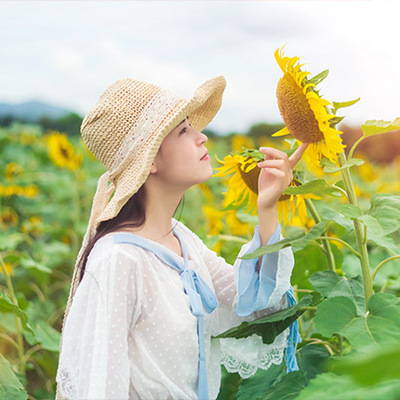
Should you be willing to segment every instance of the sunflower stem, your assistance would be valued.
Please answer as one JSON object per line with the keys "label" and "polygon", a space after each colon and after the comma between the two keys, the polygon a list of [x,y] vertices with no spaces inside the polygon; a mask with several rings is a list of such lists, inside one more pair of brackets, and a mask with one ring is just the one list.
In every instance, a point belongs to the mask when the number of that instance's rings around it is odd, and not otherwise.
{"label": "sunflower stem", "polygon": [[[353,218],[357,244],[360,256],[360,262],[363,280],[366,308],[368,312],[368,301],[373,293],[373,288],[369,264],[366,241],[366,226],[364,226],[364,230],[361,222],[357,218]],[[349,204],[357,205],[357,201],[351,176],[350,169],[345,167],[341,172]],[[347,162],[346,157],[344,153],[338,153],[338,160],[341,167]]]}
{"label": "sunflower stem", "polygon": [[[325,239],[321,239],[321,242],[325,251],[325,255],[327,260],[328,268],[329,270],[334,271],[335,271],[335,260],[330,244],[329,240]],[[318,213],[311,199],[305,199],[305,203],[307,208],[315,222],[317,223],[321,222],[321,218]],[[325,235],[323,236],[327,236],[327,230],[325,230]]]}

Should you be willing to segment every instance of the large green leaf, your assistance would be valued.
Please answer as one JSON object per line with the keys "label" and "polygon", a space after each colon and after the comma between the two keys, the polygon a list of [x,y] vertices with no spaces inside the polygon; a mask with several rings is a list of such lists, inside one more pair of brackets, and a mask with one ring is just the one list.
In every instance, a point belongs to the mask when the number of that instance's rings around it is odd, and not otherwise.
{"label": "large green leaf", "polygon": [[[244,400],[253,399],[255,400],[261,397],[263,393],[267,391],[269,387],[273,385],[276,380],[281,376],[286,375],[286,365],[283,363],[279,365],[272,364],[267,370],[259,369],[256,374],[248,379],[244,379],[241,383],[237,395],[236,400]],[[227,398],[223,399],[226,400]]]}
{"label": "large green leaf", "polygon": [[283,248],[291,246],[294,253],[295,252],[301,250],[307,246],[311,241],[315,239],[322,234],[326,228],[328,221],[322,221],[315,225],[306,233],[303,232],[295,235],[290,238],[284,239],[274,244],[264,246],[252,252],[242,256],[241,258],[246,259],[250,259],[255,258],[274,252],[278,251]]}
{"label": "large green leaf", "polygon": [[297,353],[297,358],[299,365],[299,369],[305,372],[308,380],[315,378],[319,374],[326,371],[327,365],[328,360],[330,359],[330,355],[328,351],[324,346],[313,344],[309,344],[302,347]]}
{"label": "large green leaf", "polygon": [[400,118],[397,118],[393,121],[373,120],[369,120],[364,123],[361,127],[363,131],[364,137],[385,133],[396,130],[400,130]]}
{"label": "large green leaf", "polygon": [[315,379],[311,380],[309,384],[300,394],[295,400],[375,400],[379,399],[384,400],[398,400],[400,397],[400,381],[396,380],[396,381],[385,382],[372,386],[367,387],[355,382],[347,375],[339,376],[331,372],[318,375]]}
{"label": "large green leaf", "polygon": [[325,173],[334,173],[338,172],[347,168],[350,168],[354,166],[359,166],[365,163],[363,160],[355,158],[351,158],[350,160],[346,161],[346,163],[339,167],[334,163],[327,158],[323,158],[325,159],[321,159],[320,164],[322,166]]}
{"label": "large green leaf", "polygon": [[329,298],[321,303],[317,306],[317,311],[314,318],[315,327],[326,337],[330,337],[335,333],[339,334],[349,324],[357,317],[357,309],[355,303],[347,297],[343,296]]}
{"label": "large green leaf", "polygon": [[319,212],[321,217],[325,220],[329,221],[333,221],[341,226],[346,229],[347,232],[352,232],[350,231],[354,230],[354,225],[352,221],[346,218],[340,213],[339,213],[335,210],[326,206],[323,206]]}
{"label": "large green leaf", "polygon": [[304,195],[305,194],[313,194],[321,196],[322,195],[327,194],[340,197],[342,194],[338,189],[333,186],[329,184],[323,179],[316,179],[305,183],[299,186],[291,186],[285,190],[285,194],[295,195],[300,194]]}
{"label": "large green leaf", "polygon": [[265,392],[258,398],[261,400],[292,400],[296,399],[298,394],[306,387],[307,381],[305,372],[301,371],[296,371],[287,374],[280,378]]}
{"label": "large green leaf", "polygon": [[27,393],[13,371],[10,364],[8,360],[0,354],[0,400],[25,400],[29,397]]}
{"label": "large green leaf", "polygon": [[399,229],[400,223],[400,195],[395,195],[383,193],[379,193],[374,195],[373,195],[370,201],[370,208],[367,213],[376,219],[381,226],[385,234],[389,234]]}
{"label": "large green leaf", "polygon": [[332,297],[343,296],[348,298],[355,304],[358,316],[364,315],[365,311],[365,302],[362,278],[360,275],[354,278],[348,278],[338,275],[332,271],[321,271],[313,274],[309,279],[310,282],[314,290],[318,292],[324,297],[330,298]]}
{"label": "large green leaf", "polygon": [[395,345],[393,346],[380,347],[370,350],[368,353],[356,356],[348,357],[344,357],[343,360],[337,361],[333,364],[333,371],[340,374],[345,374],[350,376],[358,382],[364,385],[373,385],[380,382],[395,379],[400,380],[400,346]]}
{"label": "large green leaf", "polygon": [[373,345],[400,344],[400,298],[388,293],[375,293],[370,298],[368,304],[368,313],[362,316],[358,316],[355,303],[348,297],[341,296],[329,298],[318,305],[316,314],[314,320],[316,328],[325,336],[330,337],[335,333],[345,336],[348,340],[356,349],[361,350]]}
{"label": "large green leaf", "polygon": [[258,319],[253,321],[246,321],[237,327],[232,328],[215,337],[218,338],[227,338],[231,337],[236,338],[244,338],[256,334],[262,337],[263,342],[269,344],[273,342],[276,336],[288,327],[302,314],[306,311],[308,307],[317,304],[320,299],[320,294],[313,292],[303,297],[298,303],[288,308]]}
{"label": "large green leaf", "polygon": [[367,239],[377,245],[387,250],[391,255],[400,254],[400,248],[396,245],[391,237],[386,235],[382,227],[377,220],[373,216],[369,215],[364,215],[358,218],[361,221],[366,225],[367,229]]}

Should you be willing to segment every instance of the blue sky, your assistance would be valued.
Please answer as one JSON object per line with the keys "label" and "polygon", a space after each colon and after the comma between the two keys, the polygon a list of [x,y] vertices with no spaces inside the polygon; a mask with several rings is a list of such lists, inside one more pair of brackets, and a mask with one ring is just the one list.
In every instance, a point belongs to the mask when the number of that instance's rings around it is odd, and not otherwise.
{"label": "blue sky", "polygon": [[343,101],[361,97],[361,101],[356,105],[343,111],[341,115],[347,114],[345,122],[355,125],[370,119],[392,120],[400,116],[398,93],[400,89],[400,60],[398,22],[400,4],[396,1],[101,1],[1,1],[0,6],[0,44],[2,51],[0,67],[0,101],[15,103],[37,98],[73,110],[83,115],[94,105],[102,92],[115,80],[127,77],[148,81],[170,89],[188,98],[192,95],[195,88],[212,76],[225,75],[227,82],[222,108],[210,127],[222,133],[245,130],[252,124],[262,121],[281,122],[275,92],[281,72],[274,58],[274,50],[286,43],[287,56],[301,56],[308,70],[314,75],[325,69],[330,69],[330,75],[321,85],[321,94],[330,101]]}

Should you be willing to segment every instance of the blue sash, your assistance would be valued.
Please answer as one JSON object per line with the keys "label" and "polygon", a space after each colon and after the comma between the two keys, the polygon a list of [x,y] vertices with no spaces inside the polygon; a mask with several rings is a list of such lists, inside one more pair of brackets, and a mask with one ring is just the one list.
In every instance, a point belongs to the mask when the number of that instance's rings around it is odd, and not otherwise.
{"label": "blue sash", "polygon": [[179,256],[175,256],[162,245],[134,234],[125,232],[119,232],[112,236],[115,243],[129,243],[135,245],[152,252],[162,261],[179,272],[183,285],[184,292],[189,296],[191,313],[197,317],[197,330],[199,350],[198,373],[198,396],[199,400],[208,400],[208,389],[206,363],[203,330],[203,304],[207,313],[211,313],[218,305],[218,301],[214,293],[205,282],[194,270],[188,269],[188,256],[186,248],[182,239],[174,229],[174,234],[179,240],[181,246],[183,257],[183,261]]}

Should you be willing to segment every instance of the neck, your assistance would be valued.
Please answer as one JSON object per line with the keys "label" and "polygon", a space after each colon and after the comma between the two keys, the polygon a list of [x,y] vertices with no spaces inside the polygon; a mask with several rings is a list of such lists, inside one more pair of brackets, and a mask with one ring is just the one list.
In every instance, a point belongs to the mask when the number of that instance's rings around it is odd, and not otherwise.
{"label": "neck", "polygon": [[146,220],[144,224],[135,231],[141,235],[152,240],[161,241],[166,238],[172,236],[172,218],[184,193],[184,190],[172,190],[168,187],[157,185],[152,185],[152,182],[148,180],[145,184],[145,204]]}

